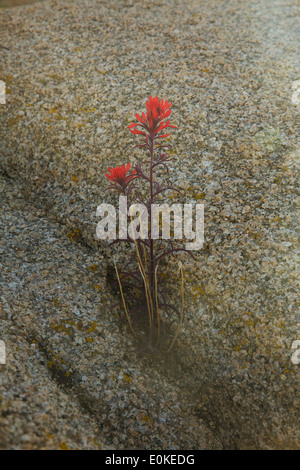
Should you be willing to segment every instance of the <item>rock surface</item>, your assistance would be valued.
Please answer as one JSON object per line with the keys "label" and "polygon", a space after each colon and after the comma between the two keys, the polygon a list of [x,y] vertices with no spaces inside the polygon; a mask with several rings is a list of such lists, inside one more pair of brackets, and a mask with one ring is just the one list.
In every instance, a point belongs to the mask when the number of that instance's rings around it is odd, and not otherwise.
{"label": "rock surface", "polygon": [[[0,339],[6,340],[7,364],[1,366],[1,448],[24,448],[207,449],[211,448],[258,449],[299,448],[299,365],[292,362],[292,343],[299,338],[299,319],[297,315],[297,229],[296,195],[300,148],[299,130],[300,112],[295,85],[299,79],[299,1],[254,2],[237,0],[130,2],[126,1],[52,1],[0,11],[2,57],[1,78],[6,84],[6,104],[1,106],[1,178],[2,202]],[[113,251],[95,239],[96,206],[113,199],[105,191],[104,173],[108,166],[135,161],[141,153],[132,147],[138,142],[126,128],[151,94],[174,101],[172,117],[179,129],[172,133],[172,178],[185,195],[177,200],[205,203],[205,244],[193,263],[184,257],[186,296],[184,325],[172,354],[159,356],[140,352],[119,310],[111,310],[117,298],[109,282]],[[176,263],[171,261],[164,275],[174,278]]]}

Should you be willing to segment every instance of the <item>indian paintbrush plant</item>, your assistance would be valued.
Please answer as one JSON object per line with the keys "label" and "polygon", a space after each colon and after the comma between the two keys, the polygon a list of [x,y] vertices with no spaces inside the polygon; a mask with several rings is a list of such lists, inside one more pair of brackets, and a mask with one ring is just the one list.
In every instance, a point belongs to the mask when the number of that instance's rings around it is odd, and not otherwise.
{"label": "indian paintbrush plant", "polygon": [[[114,261],[115,269],[123,306],[130,328],[134,335],[140,336],[141,330],[137,330],[134,318],[141,317],[147,320],[147,335],[146,344],[151,349],[161,349],[166,343],[165,339],[162,343],[162,315],[167,317],[174,313],[178,316],[176,332],[169,339],[167,345],[163,347],[167,351],[171,350],[176,340],[183,320],[184,302],[184,288],[183,267],[179,261],[180,283],[180,308],[170,304],[166,297],[166,290],[159,272],[162,261],[168,256],[172,256],[176,252],[189,251],[184,248],[175,246],[173,240],[152,239],[152,206],[157,203],[160,196],[167,191],[179,191],[175,189],[170,181],[168,163],[171,158],[169,152],[171,148],[164,140],[171,134],[165,133],[166,129],[178,127],[170,123],[170,116],[172,103],[150,96],[146,104],[146,113],[135,114],[136,122],[128,125],[129,131],[143,139],[136,146],[147,153],[148,159],[136,163],[131,169],[129,163],[113,168],[109,167],[106,176],[111,183],[106,190],[114,190],[126,200],[125,212],[132,225],[132,216],[128,210],[129,201],[134,201],[147,209],[150,222],[148,222],[144,234],[141,219],[135,220],[135,231],[133,228],[126,233],[126,239],[116,238],[110,245],[121,242],[131,243],[134,249],[134,254],[122,269],[119,269]],[[159,169],[166,173],[163,183],[157,175]]]}

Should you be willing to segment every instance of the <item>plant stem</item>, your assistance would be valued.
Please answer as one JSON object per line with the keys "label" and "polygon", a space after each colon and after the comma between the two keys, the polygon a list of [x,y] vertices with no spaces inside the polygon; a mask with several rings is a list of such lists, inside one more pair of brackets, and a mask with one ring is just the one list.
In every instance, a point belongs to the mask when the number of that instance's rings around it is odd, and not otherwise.
{"label": "plant stem", "polygon": [[[150,138],[150,265],[149,280],[150,288],[151,304],[154,305],[154,286],[155,268],[154,247],[154,242],[152,238],[152,214],[153,192],[153,163],[154,145],[154,141],[151,135]],[[149,332],[149,344],[152,345],[153,324]]]}
{"label": "plant stem", "polygon": [[154,275],[155,269],[154,248],[154,244],[153,240],[151,236],[152,228],[152,214],[153,192],[153,161],[154,147],[154,143],[151,137],[150,136],[151,141],[150,148],[150,192],[151,196],[150,199],[150,274],[149,272],[150,278],[150,288],[152,299],[153,301],[154,299]]}

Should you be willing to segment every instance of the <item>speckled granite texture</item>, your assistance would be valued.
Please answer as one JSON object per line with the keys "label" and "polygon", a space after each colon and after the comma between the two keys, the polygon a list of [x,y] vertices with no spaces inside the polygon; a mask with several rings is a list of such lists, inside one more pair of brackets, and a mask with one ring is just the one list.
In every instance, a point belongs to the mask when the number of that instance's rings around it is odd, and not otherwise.
{"label": "speckled granite texture", "polygon": [[[292,342],[300,338],[297,296],[298,283],[297,260],[297,198],[300,145],[300,104],[295,83],[300,79],[299,56],[300,6],[298,0],[250,1],[226,0],[154,1],[50,1],[0,11],[1,78],[7,85],[6,105],[0,105],[1,125],[1,289],[0,338],[7,342],[7,365],[0,365],[1,424],[0,441],[1,448],[215,449],[299,449],[299,365],[292,362]],[[172,179],[185,194],[178,201],[196,200],[205,204],[205,244],[193,262],[183,256],[186,284],[186,305],[183,329],[172,354],[159,357],[141,354],[125,323],[111,307],[117,300],[109,282],[113,251],[95,239],[97,205],[113,200],[105,189],[104,173],[108,166],[136,161],[140,151],[132,148],[137,141],[126,128],[151,94],[174,101],[172,119],[179,129],[172,133]],[[174,279],[176,264],[171,261],[164,274]]]}

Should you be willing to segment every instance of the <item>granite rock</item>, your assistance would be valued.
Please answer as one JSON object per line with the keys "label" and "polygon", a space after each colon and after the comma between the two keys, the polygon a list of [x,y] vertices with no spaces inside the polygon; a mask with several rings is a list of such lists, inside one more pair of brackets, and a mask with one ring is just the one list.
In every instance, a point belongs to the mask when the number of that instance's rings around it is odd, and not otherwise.
{"label": "granite rock", "polygon": [[[59,447],[63,442],[69,448],[95,447],[168,449],[197,448],[270,449],[299,449],[299,365],[292,362],[292,343],[299,338],[296,198],[300,148],[298,91],[299,73],[299,2],[281,0],[256,2],[232,0],[162,0],[151,2],[77,0],[72,2],[55,0],[0,11],[2,56],[1,77],[6,83],[6,104],[1,106],[2,236],[2,288],[1,335],[8,344],[8,365],[1,368],[3,402],[1,439],[6,447],[29,448]],[[137,141],[126,128],[151,94],[174,101],[172,119],[178,127],[170,139],[172,150],[171,177],[183,193],[178,202],[196,201],[205,203],[205,245],[195,256],[196,262],[181,256],[185,272],[186,305],[183,328],[172,354],[159,356],[141,355],[120,312],[111,311],[117,297],[108,282],[114,251],[95,239],[96,207],[103,201],[112,202],[114,197],[104,192],[106,167],[138,160],[141,151],[133,147]],[[164,267],[165,277],[174,280],[177,258]],[[80,439],[71,433],[71,414]],[[178,297],[178,290],[170,283],[170,296]],[[120,260],[128,255],[123,248],[116,255]],[[62,420],[63,407],[68,417]],[[45,433],[55,437],[45,440]]]}

